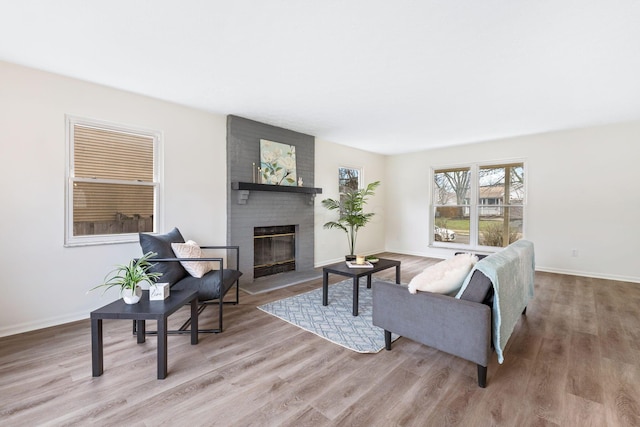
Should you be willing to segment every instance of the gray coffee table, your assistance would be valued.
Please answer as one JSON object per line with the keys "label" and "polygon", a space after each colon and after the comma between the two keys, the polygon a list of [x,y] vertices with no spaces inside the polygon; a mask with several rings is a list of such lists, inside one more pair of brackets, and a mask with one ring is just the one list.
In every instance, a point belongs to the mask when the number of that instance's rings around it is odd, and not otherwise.
{"label": "gray coffee table", "polygon": [[128,305],[121,299],[96,310],[91,313],[92,357],[92,370],[94,378],[103,374],[103,342],[102,319],[131,319],[136,321],[136,327],[137,343],[144,343],[146,334],[145,327],[145,320],[157,320],[157,379],[165,379],[167,375],[167,320],[169,316],[186,304],[190,302],[191,306],[191,345],[198,344],[198,322],[197,291],[193,290],[172,291],[169,297],[161,301],[149,301],[149,291],[144,291],[141,300],[136,304]]}
{"label": "gray coffee table", "polygon": [[353,279],[353,301],[352,316],[358,316],[358,310],[359,282],[360,277],[367,277],[367,288],[371,288],[371,278],[372,274],[392,267],[396,267],[396,283],[401,283],[400,261],[380,258],[378,262],[374,264],[373,268],[351,268],[346,265],[346,262],[341,262],[329,265],[323,267],[323,298],[322,302],[323,306],[328,306],[328,277],[329,273],[350,277]]}

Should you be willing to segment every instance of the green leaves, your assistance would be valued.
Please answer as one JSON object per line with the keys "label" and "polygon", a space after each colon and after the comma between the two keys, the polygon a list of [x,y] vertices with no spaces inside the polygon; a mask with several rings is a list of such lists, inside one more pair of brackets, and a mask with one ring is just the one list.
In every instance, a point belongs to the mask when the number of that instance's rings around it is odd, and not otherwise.
{"label": "green leaves", "polygon": [[322,200],[321,205],[329,210],[338,210],[340,213],[340,218],[336,221],[329,221],[322,226],[327,229],[337,228],[345,232],[348,239],[350,254],[354,254],[356,240],[358,230],[366,225],[374,215],[374,213],[364,213],[364,207],[367,202],[368,197],[375,195],[375,190],[381,183],[379,180],[369,184],[364,188],[356,190],[351,189],[341,195],[339,200],[329,198]]}
{"label": "green leaves", "polygon": [[127,265],[118,265],[105,276],[104,283],[98,285],[91,289],[92,290],[102,287],[106,288],[104,292],[113,287],[119,287],[121,291],[125,289],[129,289],[134,290],[139,283],[145,281],[152,283],[156,282],[162,273],[148,271],[156,264],[148,260],[158,254],[154,252],[149,252],[137,259],[132,259]]}

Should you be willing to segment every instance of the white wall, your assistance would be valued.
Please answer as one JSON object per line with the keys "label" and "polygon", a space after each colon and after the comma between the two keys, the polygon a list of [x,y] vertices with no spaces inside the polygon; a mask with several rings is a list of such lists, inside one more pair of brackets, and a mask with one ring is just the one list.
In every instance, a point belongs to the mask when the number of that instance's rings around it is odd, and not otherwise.
{"label": "white wall", "polygon": [[315,148],[315,186],[323,189],[323,193],[317,196],[315,200],[315,265],[320,266],[339,261],[344,259],[344,255],[349,253],[347,237],[344,232],[334,229],[324,229],[323,224],[329,221],[338,219],[336,213],[322,207],[321,200],[328,198],[339,198],[338,179],[338,167],[346,167],[359,168],[363,170],[362,183],[367,184],[380,180],[381,184],[376,190],[375,195],[370,198],[364,211],[376,213],[371,222],[359,231],[355,249],[356,253],[363,254],[372,254],[384,251],[385,239],[385,196],[390,190],[391,186],[385,179],[386,157],[326,141],[317,138]]}
{"label": "white wall", "polygon": [[26,331],[88,317],[90,311],[118,297],[116,290],[101,297],[101,290],[86,294],[87,290],[101,281],[114,264],[122,263],[141,254],[138,243],[68,248],[64,248],[65,130],[65,114],[69,114],[158,130],[164,133],[164,169],[165,185],[163,190],[164,224],[162,231],[178,226],[185,236],[202,243],[223,244],[226,240],[226,118],[133,94],[6,63],[0,61],[0,146],[1,150],[0,185],[1,214],[0,231],[3,241],[0,247],[1,286],[0,311],[0,336]]}
{"label": "white wall", "polygon": [[[65,113],[163,131],[164,137],[164,173],[163,206],[165,219],[161,232],[178,225],[185,236],[204,244],[222,244],[226,238],[226,117],[11,64],[0,62],[0,198],[1,202],[0,235],[4,238],[0,250],[0,336],[87,318],[90,311],[118,297],[116,291],[101,297],[101,291],[85,294],[115,265],[141,254],[137,243],[69,248],[64,248]],[[319,204],[324,197],[338,197],[338,166],[363,167],[364,182],[383,181],[367,208],[377,215],[360,233],[356,250],[367,255],[386,250],[427,256],[446,257],[450,252],[428,248],[429,174],[430,167],[469,162],[524,158],[528,168],[527,238],[535,242],[538,269],[551,271],[640,282],[640,264],[635,261],[635,247],[638,239],[637,220],[640,216],[640,169],[637,165],[637,142],[640,138],[640,122],[630,123],[516,138],[398,156],[383,156],[316,139],[315,186],[324,190],[315,200],[315,266],[340,260],[348,250],[346,238],[340,231],[323,229],[322,225],[334,217]],[[577,258],[570,257],[573,248],[580,252]]]}
{"label": "white wall", "polygon": [[[638,223],[640,216],[640,173],[638,149],[640,138],[640,121],[634,122],[514,138],[388,157],[386,184],[394,190],[387,192],[386,205],[388,210],[393,206],[393,214],[386,215],[386,250],[404,253],[444,258],[450,256],[452,251],[428,248],[429,232],[427,225],[429,214],[428,192],[430,168],[474,162],[500,161],[510,159],[525,159],[527,177],[526,238],[535,243],[537,270],[629,281],[640,282],[640,264],[635,258],[639,238]],[[571,257],[572,249],[578,249],[578,257]]]}

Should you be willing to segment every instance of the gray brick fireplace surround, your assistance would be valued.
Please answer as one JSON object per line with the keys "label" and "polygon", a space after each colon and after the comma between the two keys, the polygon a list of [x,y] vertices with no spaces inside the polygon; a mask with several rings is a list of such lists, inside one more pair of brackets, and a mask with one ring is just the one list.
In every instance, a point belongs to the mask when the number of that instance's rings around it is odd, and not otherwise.
{"label": "gray brick fireplace surround", "polygon": [[[314,187],[314,171],[315,137],[231,115],[227,119],[227,217],[228,243],[240,246],[240,269],[243,273],[241,284],[254,282],[253,272],[254,258],[253,247],[254,227],[265,227],[285,225],[296,225],[296,268],[295,273],[314,270],[314,206],[308,194],[268,191],[249,191],[247,200],[241,200],[240,191],[232,189],[232,183],[242,182],[253,183],[253,163],[259,166],[260,156],[260,140],[263,139],[295,146],[296,152],[297,176],[303,179],[305,187]],[[287,273],[278,273],[285,282]],[[257,281],[265,279],[260,277]]]}

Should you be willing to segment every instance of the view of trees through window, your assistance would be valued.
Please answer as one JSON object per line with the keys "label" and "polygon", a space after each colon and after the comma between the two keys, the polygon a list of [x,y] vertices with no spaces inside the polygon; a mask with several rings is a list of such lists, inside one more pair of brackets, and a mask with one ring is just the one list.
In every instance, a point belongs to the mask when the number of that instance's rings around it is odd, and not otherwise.
{"label": "view of trees through window", "polygon": [[[339,167],[339,189],[341,206],[344,197],[344,193],[351,191],[358,190],[360,187],[360,177],[361,173],[360,169],[355,168],[343,167]],[[340,214],[342,217],[343,213],[341,210]]]}
{"label": "view of trees through window", "polygon": [[360,170],[355,168],[339,167],[339,192],[342,193],[346,192],[348,189],[357,190],[359,187]]}
{"label": "view of trees through window", "polygon": [[458,245],[503,247],[523,237],[524,203],[524,163],[509,164],[487,165],[435,170],[433,176],[433,216],[434,234],[433,241],[454,243]]}

